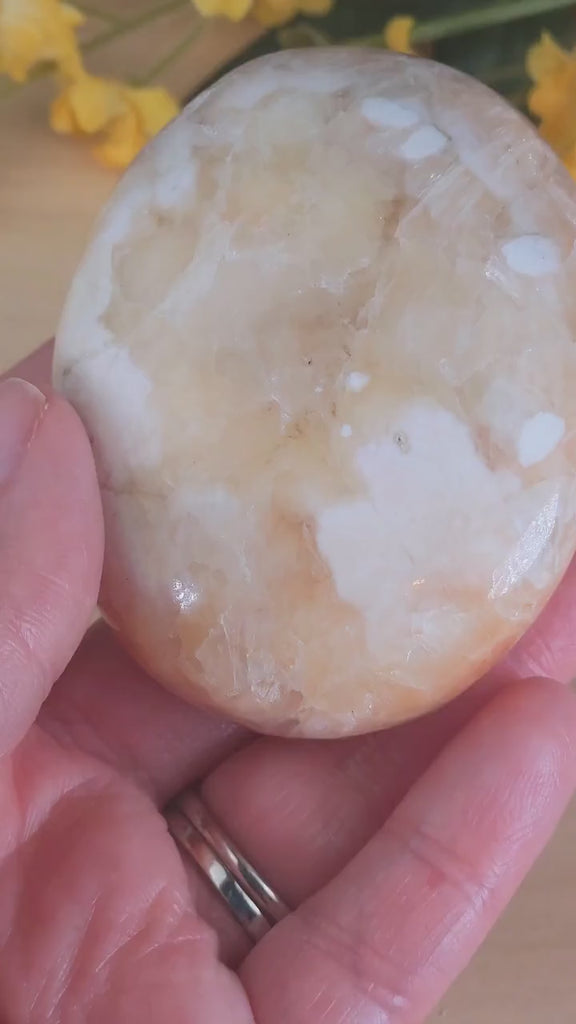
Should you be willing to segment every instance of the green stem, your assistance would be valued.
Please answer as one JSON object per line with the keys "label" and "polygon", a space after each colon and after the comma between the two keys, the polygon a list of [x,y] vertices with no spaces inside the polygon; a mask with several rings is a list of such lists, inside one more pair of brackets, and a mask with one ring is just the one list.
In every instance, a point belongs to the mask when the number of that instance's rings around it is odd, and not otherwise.
{"label": "green stem", "polygon": [[169,51],[155,62],[146,73],[135,81],[135,85],[142,87],[150,84],[156,79],[169,67],[186,52],[186,51],[201,35],[205,26],[202,22],[200,25],[195,25],[193,29],[188,33]]}
{"label": "green stem", "polygon": [[114,40],[151,23],[156,20],[190,4],[190,0],[165,0],[162,4],[156,6],[129,20],[119,22],[109,29],[97,35],[82,48],[84,52],[93,52],[101,48]]}
{"label": "green stem", "polygon": [[[448,15],[416,23],[409,40],[415,45],[429,43],[500,25],[575,6],[575,0],[510,0],[501,3]],[[384,34],[380,33],[345,40],[348,45],[353,45],[382,47],[384,43]]]}
{"label": "green stem", "polygon": [[279,29],[276,34],[279,45],[284,49],[308,47],[323,47],[330,46],[335,44],[335,40],[326,33],[319,30],[316,26],[304,21]]}
{"label": "green stem", "polygon": [[509,0],[509,1],[474,10],[470,10],[420,23],[415,26],[411,39],[415,44],[433,42],[443,39],[539,15],[574,6],[574,0]]}

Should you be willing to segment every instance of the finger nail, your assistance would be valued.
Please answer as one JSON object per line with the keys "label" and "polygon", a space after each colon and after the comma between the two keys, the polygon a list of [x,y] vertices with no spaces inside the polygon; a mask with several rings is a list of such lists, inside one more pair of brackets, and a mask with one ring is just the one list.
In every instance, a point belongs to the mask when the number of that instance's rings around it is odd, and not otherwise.
{"label": "finger nail", "polygon": [[46,406],[46,398],[36,387],[25,381],[15,378],[0,383],[0,485],[6,483],[17,470],[34,436],[36,428]]}

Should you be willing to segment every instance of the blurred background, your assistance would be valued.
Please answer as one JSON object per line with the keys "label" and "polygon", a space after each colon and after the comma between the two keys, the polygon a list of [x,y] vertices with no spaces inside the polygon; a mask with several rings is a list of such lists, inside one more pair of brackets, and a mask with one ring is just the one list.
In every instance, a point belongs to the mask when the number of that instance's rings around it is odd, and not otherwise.
{"label": "blurred background", "polygon": [[[0,78],[0,307],[2,330],[0,341],[0,371],[34,348],[55,330],[61,304],[93,219],[117,180],[118,173],[97,164],[86,147],[52,133],[47,118],[47,108],[55,90],[51,80],[42,78],[19,87]],[[153,64],[160,54],[169,53],[201,20],[189,3],[172,11],[166,3],[167,14],[117,37],[87,56],[91,72],[128,78]],[[204,23],[200,39],[167,68],[161,79],[181,99],[253,41],[261,30],[256,23],[233,24],[225,19]],[[105,15],[117,16],[119,5],[111,0],[94,0],[102,16],[89,17],[81,32],[87,40],[113,32],[114,26]],[[122,18],[133,20],[151,7],[151,0],[121,0]]]}
{"label": "blurred background", "polygon": [[[20,86],[0,76],[0,373],[9,368],[54,332],[65,293],[95,216],[117,181],[119,172],[99,165],[82,141],[57,135],[49,127],[47,111],[56,87],[49,76],[42,74]],[[474,5],[459,2],[399,4],[374,0],[336,1],[328,17],[315,21],[303,17],[277,31],[248,18],[236,23],[224,18],[203,19],[190,2],[175,1],[152,5],[152,0],[95,0],[92,6],[79,5],[87,18],[79,30],[90,73],[137,81],[156,67],[158,80],[181,102],[233,64],[282,45],[310,45],[372,35],[379,36],[390,17],[413,15],[418,23],[457,16]],[[431,1020],[450,1024],[576,1024],[576,809],[572,810],[547,853],[480,954]],[[547,27],[568,47],[576,41],[576,4],[530,0],[531,17],[422,44],[426,52],[484,78],[522,107],[528,83],[524,62],[526,50]],[[515,4],[500,0],[500,11]]]}

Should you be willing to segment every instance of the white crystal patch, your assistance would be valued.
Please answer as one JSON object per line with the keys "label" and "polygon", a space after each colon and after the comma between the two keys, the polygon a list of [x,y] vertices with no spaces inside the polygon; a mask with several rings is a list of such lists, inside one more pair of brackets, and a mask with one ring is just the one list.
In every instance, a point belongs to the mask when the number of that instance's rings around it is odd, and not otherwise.
{"label": "white crystal patch", "polygon": [[523,467],[528,467],[538,463],[548,456],[555,448],[565,433],[565,420],[555,414],[548,412],[539,412],[526,421],[523,426],[518,440],[517,449],[519,462]]}
{"label": "white crystal patch", "polygon": [[555,272],[561,264],[560,255],[557,245],[549,238],[536,234],[521,236],[505,243],[502,247],[502,252],[509,267],[517,273],[531,277],[537,277]]}
{"label": "white crystal patch", "polygon": [[397,102],[378,97],[370,97],[362,101],[361,108],[361,113],[374,127],[382,127],[405,128],[417,124],[419,117],[415,111]]}
{"label": "white crystal patch", "polygon": [[[490,564],[503,563],[507,552],[506,525],[510,515],[505,502],[507,481],[491,471],[477,454],[468,425],[431,401],[413,402],[398,413],[398,428],[410,443],[409,453],[400,451],[392,435],[359,448],[355,463],[366,484],[366,497],[325,507],[317,517],[317,543],[323,558],[331,570],[338,593],[366,616],[370,643],[377,649],[391,642],[395,627],[390,625],[399,609],[397,595],[408,591],[416,577],[433,578],[437,573],[452,577],[465,562],[467,580],[478,586]],[[430,642],[441,645],[447,624],[444,609],[427,609],[418,629],[431,633]],[[474,502],[481,510],[484,532],[482,545],[474,545],[478,521],[468,513]],[[452,616],[452,629],[461,629],[465,617]]]}
{"label": "white crystal patch", "polygon": [[408,160],[412,160],[416,161],[440,153],[447,146],[448,139],[446,135],[433,125],[424,125],[412,133],[400,149],[402,156]]}
{"label": "white crystal patch", "polygon": [[346,377],[346,387],[348,391],[359,392],[363,391],[370,381],[370,375],[357,371],[353,371]]}
{"label": "white crystal patch", "polygon": [[156,464],[162,455],[162,436],[158,417],[149,399],[152,389],[152,383],[146,372],[137,365],[128,349],[105,345],[95,352],[87,355],[82,362],[81,373],[78,365],[72,367],[68,374],[67,393],[99,426],[99,439],[109,455],[106,464],[109,484],[117,486],[128,472],[136,466],[140,468]]}

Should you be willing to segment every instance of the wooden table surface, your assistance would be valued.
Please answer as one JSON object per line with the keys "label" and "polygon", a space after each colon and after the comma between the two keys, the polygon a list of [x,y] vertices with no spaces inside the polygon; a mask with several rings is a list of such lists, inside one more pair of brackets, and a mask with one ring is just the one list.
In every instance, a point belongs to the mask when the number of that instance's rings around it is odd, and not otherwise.
{"label": "wooden table surface", "polygon": [[[50,92],[47,82],[38,82],[0,101],[0,373],[33,349],[55,329],[62,300],[96,212],[114,185],[115,175],[96,166],[80,143],[53,137],[46,126],[46,107]],[[496,930],[430,1021],[443,1024],[576,1024],[576,808],[571,809],[558,834]],[[212,23],[191,50],[163,78],[182,96],[255,36],[255,27]],[[125,75],[133,68],[152,63],[157,53],[170,46],[190,25],[190,11],[180,11],[149,30],[108,49],[92,62],[93,69],[104,71],[121,66]]]}

